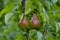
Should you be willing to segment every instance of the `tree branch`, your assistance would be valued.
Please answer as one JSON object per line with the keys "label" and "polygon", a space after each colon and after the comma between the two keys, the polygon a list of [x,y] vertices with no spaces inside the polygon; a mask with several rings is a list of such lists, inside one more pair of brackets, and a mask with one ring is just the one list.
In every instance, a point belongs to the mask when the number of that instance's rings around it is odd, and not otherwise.
{"label": "tree branch", "polygon": [[29,33],[29,32],[26,28],[26,34],[27,40],[30,40]]}

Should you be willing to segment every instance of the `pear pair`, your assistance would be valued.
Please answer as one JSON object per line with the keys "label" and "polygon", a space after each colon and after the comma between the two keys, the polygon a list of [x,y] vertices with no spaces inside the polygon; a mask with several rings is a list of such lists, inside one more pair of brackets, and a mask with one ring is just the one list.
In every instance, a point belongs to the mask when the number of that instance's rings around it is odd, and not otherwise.
{"label": "pear pair", "polygon": [[36,14],[33,14],[32,18],[31,19],[29,23],[26,17],[25,16],[19,24],[21,28],[27,28],[29,24],[31,28],[39,28],[40,26],[40,22]]}

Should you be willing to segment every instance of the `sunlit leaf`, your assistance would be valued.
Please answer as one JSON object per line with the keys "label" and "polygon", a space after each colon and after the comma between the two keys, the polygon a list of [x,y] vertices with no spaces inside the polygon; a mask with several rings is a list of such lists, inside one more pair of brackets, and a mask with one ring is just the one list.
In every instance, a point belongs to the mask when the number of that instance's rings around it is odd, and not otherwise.
{"label": "sunlit leaf", "polygon": [[5,14],[12,11],[12,10],[14,6],[14,4],[13,3],[8,5],[3,9],[2,10],[0,13],[0,17],[4,14]]}
{"label": "sunlit leaf", "polygon": [[13,13],[7,13],[5,16],[5,23],[8,24],[9,24],[9,21],[13,15]]}
{"label": "sunlit leaf", "polygon": [[37,33],[38,37],[38,40],[42,40],[42,33],[38,31]]}

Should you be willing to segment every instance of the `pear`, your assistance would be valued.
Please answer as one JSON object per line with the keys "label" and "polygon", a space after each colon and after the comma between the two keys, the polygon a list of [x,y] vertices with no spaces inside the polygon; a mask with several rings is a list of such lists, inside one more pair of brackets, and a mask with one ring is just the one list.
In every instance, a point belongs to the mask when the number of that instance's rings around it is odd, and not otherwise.
{"label": "pear", "polygon": [[33,15],[30,21],[31,28],[39,28],[40,27],[40,23],[38,18],[36,14],[33,14]]}
{"label": "pear", "polygon": [[19,24],[21,28],[27,28],[28,26],[28,21],[26,17],[25,16]]}

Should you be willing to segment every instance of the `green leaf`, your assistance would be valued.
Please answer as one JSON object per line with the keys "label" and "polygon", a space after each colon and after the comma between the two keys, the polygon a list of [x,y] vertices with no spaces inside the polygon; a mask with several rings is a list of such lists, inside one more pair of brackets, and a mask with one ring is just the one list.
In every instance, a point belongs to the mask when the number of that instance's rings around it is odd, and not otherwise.
{"label": "green leaf", "polygon": [[46,40],[54,40],[54,38],[52,34],[49,33],[51,32],[48,32],[45,37]]}
{"label": "green leaf", "polygon": [[41,4],[39,0],[33,0],[33,4],[34,2],[36,6],[37,5],[39,8],[41,5]]}
{"label": "green leaf", "polygon": [[13,13],[7,13],[5,16],[5,24],[9,24],[9,21],[13,15]]}
{"label": "green leaf", "polygon": [[56,21],[59,22],[60,22],[60,12],[56,14]]}
{"label": "green leaf", "polygon": [[54,3],[55,3],[59,0],[50,0]]}
{"label": "green leaf", "polygon": [[42,33],[38,31],[37,30],[38,40],[42,40]]}
{"label": "green leaf", "polygon": [[25,12],[25,14],[28,14],[31,10],[32,5],[32,1],[30,0],[26,0]]}
{"label": "green leaf", "polygon": [[23,38],[22,34],[19,34],[16,38],[15,40],[22,40],[22,36]]}
{"label": "green leaf", "polygon": [[18,33],[15,39],[16,40],[27,40],[25,35],[23,34],[22,33],[24,32],[20,33],[22,32]]}
{"label": "green leaf", "polygon": [[12,11],[12,10],[14,6],[14,4],[12,3],[10,4],[8,4],[0,13],[0,17],[4,14],[5,14]]}

